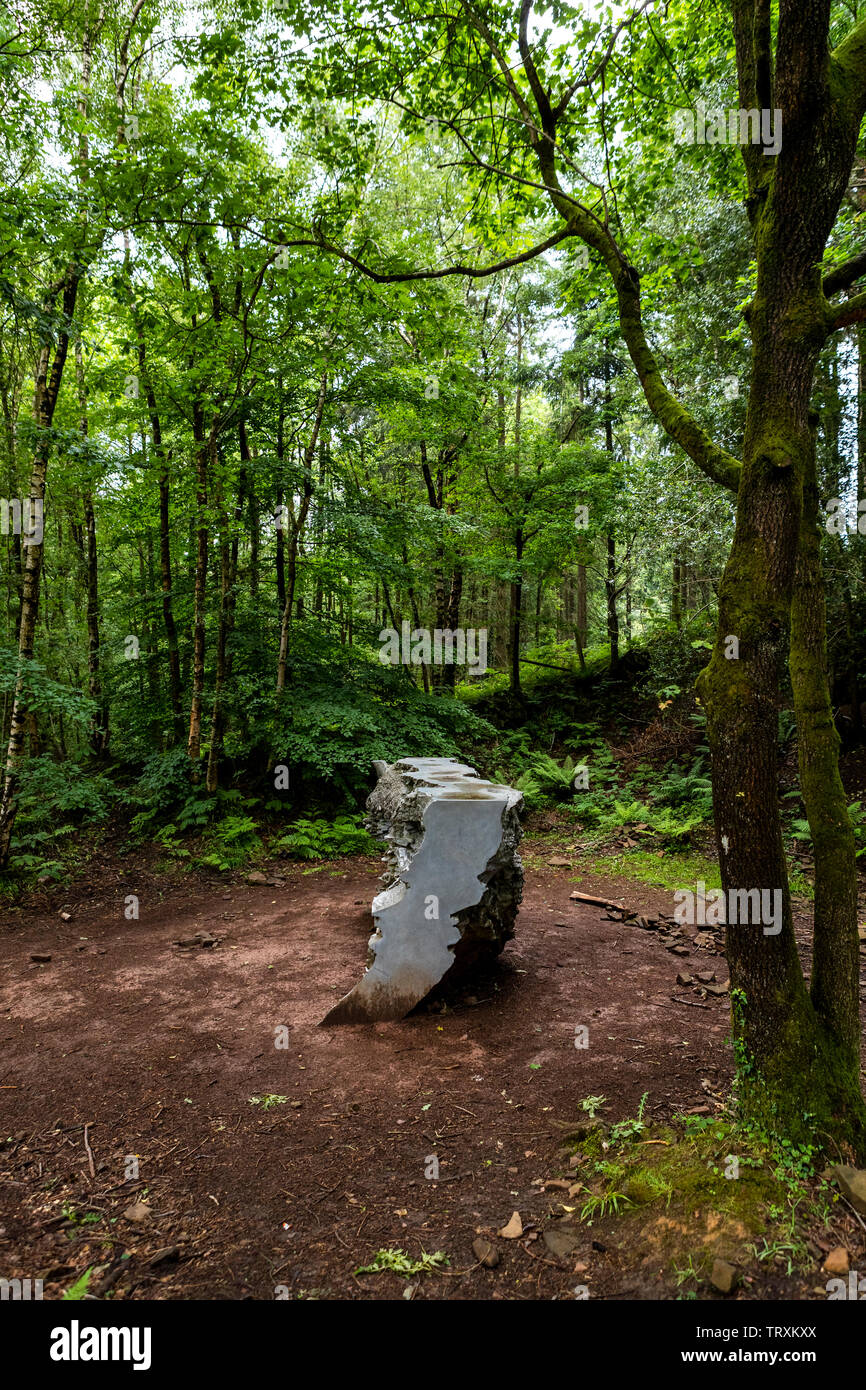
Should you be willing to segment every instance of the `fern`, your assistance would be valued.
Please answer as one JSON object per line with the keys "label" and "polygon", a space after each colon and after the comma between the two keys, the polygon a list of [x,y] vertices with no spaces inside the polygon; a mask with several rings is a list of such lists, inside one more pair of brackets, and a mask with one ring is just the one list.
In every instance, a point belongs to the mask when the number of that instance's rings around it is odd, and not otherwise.
{"label": "fern", "polygon": [[273,847],[286,853],[289,857],[306,860],[339,857],[347,855],[372,852],[377,844],[359,822],[360,818],[346,815],[335,817],[333,823],[323,818],[310,819],[302,818],[295,822],[290,833],[277,840]]}
{"label": "fern", "polygon": [[89,1291],[89,1287],[93,1274],[93,1267],[86,1270],[61,1296],[61,1301],[76,1301],[85,1299]]}

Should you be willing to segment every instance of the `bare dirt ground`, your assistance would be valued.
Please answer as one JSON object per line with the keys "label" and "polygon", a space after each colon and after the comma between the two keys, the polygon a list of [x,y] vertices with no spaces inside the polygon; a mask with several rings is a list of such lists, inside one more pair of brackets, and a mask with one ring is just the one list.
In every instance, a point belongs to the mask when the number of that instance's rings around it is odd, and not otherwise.
{"label": "bare dirt ground", "polygon": [[[715,970],[718,983],[728,978],[723,956],[687,940],[676,955],[650,930],[609,919],[603,909],[570,900],[575,875],[565,867],[529,871],[516,936],[493,973],[400,1023],[321,1029],[318,1020],[363,971],[379,864],[347,859],[313,873],[294,866],[276,886],[166,878],[101,866],[87,886],[46,894],[0,916],[0,1224],[0,1276],[44,1278],[46,1298],[55,1298],[89,1267],[92,1293],[126,1299],[377,1298],[525,1299],[572,1297],[578,1277],[596,1297],[676,1298],[677,1292],[660,1260],[603,1222],[579,1229],[579,1246],[558,1259],[542,1238],[562,1212],[563,1192],[542,1189],[542,1181],[564,1171],[563,1134],[580,1116],[580,1098],[603,1094],[611,1119],[634,1115],[645,1091],[648,1121],[717,1107],[731,1077],[727,999],[676,985],[677,971]],[[382,1248],[447,1253],[448,1269],[407,1283],[395,1274],[355,1274]],[[672,896],[631,883],[582,879],[579,889],[618,899],[645,915],[672,911]],[[767,1270],[751,1279],[748,1297],[810,1297],[809,1283]],[[471,1247],[478,1234],[493,1240],[503,1257],[495,1270],[479,1266]],[[524,1236],[510,1241],[496,1235],[517,1210]],[[140,894],[140,920],[124,920],[124,898]],[[218,938],[212,946],[177,946],[200,930]],[[579,1027],[589,1029],[589,1047],[574,1046]],[[286,1097],[267,1109],[250,1098]],[[137,1156],[139,1179],[128,1177],[130,1156]]]}

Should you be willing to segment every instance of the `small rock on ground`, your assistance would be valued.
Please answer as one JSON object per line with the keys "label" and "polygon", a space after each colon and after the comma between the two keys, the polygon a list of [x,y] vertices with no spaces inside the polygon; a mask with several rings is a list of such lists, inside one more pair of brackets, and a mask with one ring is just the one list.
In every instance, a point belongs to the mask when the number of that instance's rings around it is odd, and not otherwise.
{"label": "small rock on ground", "polygon": [[830,1275],[843,1275],[848,1273],[850,1264],[848,1252],[845,1247],[839,1246],[831,1250],[824,1261],[823,1268],[824,1272]]}
{"label": "small rock on ground", "polygon": [[731,1292],[738,1282],[739,1275],[736,1267],[721,1259],[718,1258],[714,1260],[710,1277],[710,1281],[719,1292],[726,1294]]}
{"label": "small rock on ground", "polygon": [[498,1266],[501,1261],[500,1251],[490,1242],[480,1237],[473,1241],[472,1249],[476,1259],[482,1266],[492,1269]]}

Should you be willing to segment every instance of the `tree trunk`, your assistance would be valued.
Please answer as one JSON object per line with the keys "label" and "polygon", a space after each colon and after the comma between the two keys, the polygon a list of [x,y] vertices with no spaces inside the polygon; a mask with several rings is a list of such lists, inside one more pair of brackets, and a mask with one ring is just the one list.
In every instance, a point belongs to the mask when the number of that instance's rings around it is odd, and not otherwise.
{"label": "tree trunk", "polygon": [[[90,735],[91,750],[97,758],[105,754],[109,742],[108,710],[102,694],[100,675],[101,640],[99,614],[98,563],[95,516],[91,486],[89,480],[83,485],[84,534],[82,538],[82,550],[85,574],[85,610],[88,641],[88,693],[96,707]],[[80,335],[74,345],[77,388],[80,412],[80,430],[84,439],[89,433],[86,384],[84,370],[82,345]]]}
{"label": "tree trunk", "polygon": [[[814,1019],[808,1019],[809,1032],[814,1034],[813,1071],[819,1073],[818,1102],[840,1121],[855,1146],[866,1138],[866,1115],[860,1093],[859,948],[857,925],[857,881],[854,837],[838,765],[839,737],[835,728],[827,674],[825,599],[821,567],[818,492],[813,455],[804,485],[804,501],[793,603],[789,665],[797,723],[800,784],[812,835],[815,869],[813,953],[810,995]],[[820,1113],[804,1096],[808,1109]],[[802,1079],[811,1087],[815,1077]]]}
{"label": "tree trunk", "polygon": [[[0,869],[7,867],[17,806],[17,794],[27,721],[25,704],[26,666],[33,658],[44,550],[43,541],[32,540],[25,548],[18,654],[18,668],[5,764],[3,791],[0,801]],[[37,445],[33,460],[29,495],[40,508],[44,507],[51,427],[62,381],[82,267],[76,264],[68,269],[62,285],[54,299],[62,293],[62,325],[59,331],[53,361],[50,361],[50,342],[41,347],[37,363],[34,404],[34,417],[39,430]]]}
{"label": "tree trunk", "polygon": [[209,462],[216,443],[213,433],[206,439],[204,433],[203,412],[197,401],[193,407],[193,431],[196,448],[195,454],[196,472],[196,505],[197,509],[195,561],[192,672],[192,685],[187,752],[194,765],[194,781],[198,775],[198,764],[201,754],[201,729],[205,666],[206,626],[205,608],[209,535],[207,517]]}
{"label": "tree trunk", "polygon": [[632,602],[631,569],[630,556],[626,557],[625,602],[625,625],[627,645],[630,650],[632,641]]}
{"label": "tree trunk", "polygon": [[[610,671],[615,670],[619,663],[619,623],[616,600],[616,534],[611,530],[607,537],[607,560],[605,590],[606,594],[607,634],[610,647]],[[605,445],[610,463],[614,461],[614,449],[612,425],[612,396],[611,392],[612,362],[607,338],[605,341],[605,352],[603,364],[605,411],[604,427],[605,431]]]}
{"label": "tree trunk", "polygon": [[291,511],[291,537],[287,570],[285,600],[282,612],[276,693],[278,697],[285,688],[290,627],[296,582],[298,546],[306,521],[313,492],[312,465],[320,431],[326,395],[327,373],[323,371],[311,435],[305,451],[303,462],[304,477],[302,498],[297,516]]}
{"label": "tree trunk", "polygon": [[520,667],[521,625],[523,589],[522,562],[524,545],[522,530],[518,528],[515,540],[515,560],[517,571],[515,580],[510,584],[509,593],[510,600],[509,611],[509,641],[510,689],[512,695],[517,698],[522,697]]}
{"label": "tree trunk", "polygon": [[607,635],[610,646],[610,670],[614,670],[619,664],[619,623],[616,599],[616,537],[611,533],[607,537],[607,564],[605,585],[607,622]]}
{"label": "tree trunk", "polygon": [[160,418],[153,384],[147,364],[144,334],[136,316],[139,371],[144,389],[150,424],[153,452],[158,468],[160,580],[162,597],[162,608],[168,655],[169,695],[175,738],[180,736],[183,721],[181,672],[178,639],[173,607],[173,589],[170,538],[170,459],[163,443]]}
{"label": "tree trunk", "polygon": [[576,631],[578,635],[578,652],[581,668],[585,668],[584,652],[586,647],[588,622],[587,611],[587,570],[585,564],[578,564],[577,571],[577,602]]}
{"label": "tree trunk", "polygon": [[[226,723],[225,691],[230,677],[231,659],[228,648],[234,626],[240,527],[242,522],[246,477],[246,471],[242,469],[239,483],[231,539],[228,535],[228,520],[224,512],[220,543],[220,607],[217,632],[215,678],[210,740],[206,778],[206,790],[212,793],[219,788],[219,764],[222,753]],[[245,451],[242,444],[241,457],[243,461]]]}
{"label": "tree trunk", "polygon": [[[444,630],[456,631],[460,622],[460,608],[463,586],[463,572],[459,564],[454,564],[447,593],[444,597],[443,609],[437,620],[437,625]],[[447,664],[439,668],[439,678],[436,683],[445,691],[453,693],[456,687],[457,669],[456,664]]]}
{"label": "tree trunk", "polygon": [[[413,620],[416,630],[421,628],[420,615],[414,586],[410,585],[408,589],[408,596],[413,616]],[[427,664],[421,660],[420,667],[424,691],[429,694],[431,688],[430,675]],[[405,569],[409,572],[408,550],[404,542],[402,555]]]}
{"label": "tree trunk", "polygon": [[[815,531],[814,443],[808,401],[825,316],[816,266],[821,250],[811,247],[799,272],[789,263],[781,274],[782,249],[759,257],[758,286],[751,308],[753,364],[734,540],[720,588],[720,622],[715,651],[697,686],[706,709],[713,768],[715,816],[723,889],[762,889],[781,894],[781,928],[728,923],[726,932],[740,1098],[744,1113],[771,1131],[807,1141],[815,1126],[863,1139],[862,1102],[845,1081],[858,1071],[845,1036],[820,1020],[807,992],[795,942],[778,802],[777,719],[781,668],[786,655],[794,602],[791,665],[799,721],[802,716],[801,776],[822,864],[821,944],[816,934],[816,995],[825,1010],[833,1011],[828,992],[848,970],[848,917],[855,882],[845,807],[840,808],[835,739],[823,666],[823,608]],[[830,964],[831,949],[842,949],[839,964]],[[844,1015],[848,1007],[847,986],[839,1005]]]}
{"label": "tree trunk", "polygon": [[[247,492],[249,507],[250,562],[249,575],[249,592],[254,612],[256,611],[256,601],[258,597],[260,581],[260,510],[256,484],[255,463],[259,454],[254,446],[248,455],[249,459]],[[247,438],[245,427],[242,422],[243,438]]]}
{"label": "tree trunk", "polygon": [[278,477],[278,485],[276,499],[277,508],[276,545],[276,569],[278,608],[280,615],[284,612],[286,600],[285,569],[285,535],[283,523],[284,517],[283,508],[285,504],[283,473],[285,453],[285,414],[282,391],[282,378],[280,378],[280,402],[277,423],[276,452]]}

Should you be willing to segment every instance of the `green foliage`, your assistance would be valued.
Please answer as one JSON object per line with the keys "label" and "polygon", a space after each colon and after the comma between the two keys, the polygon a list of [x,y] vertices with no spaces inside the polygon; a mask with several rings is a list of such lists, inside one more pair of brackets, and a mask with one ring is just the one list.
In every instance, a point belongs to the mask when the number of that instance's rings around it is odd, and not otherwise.
{"label": "green foliage", "polygon": [[611,1214],[618,1215],[622,1204],[630,1205],[630,1200],[624,1193],[613,1190],[609,1190],[598,1194],[591,1193],[586,1197],[580,1213],[580,1219],[591,1226],[595,1218]]}
{"label": "green foliage", "polygon": [[[548,754],[536,752],[529,755],[527,769],[514,781],[514,785],[522,792],[528,809],[534,809],[566,800],[572,795],[576,764],[571,757],[566,757],[561,766]],[[501,780],[507,780],[500,774]]]}
{"label": "green foliage", "polygon": [[64,872],[64,860],[78,828],[106,820],[119,799],[118,791],[106,775],[88,771],[73,762],[62,763],[47,755],[29,759],[22,767],[15,848],[9,865],[12,875],[39,875],[50,880],[60,879]]}
{"label": "green foliage", "polygon": [[68,1201],[62,1208],[62,1216],[74,1227],[98,1224],[102,1218],[99,1212],[80,1210]]}
{"label": "green foliage", "polygon": [[66,818],[79,824],[93,823],[105,819],[116,804],[118,794],[111,780],[105,774],[90,772],[72,762],[61,762],[47,755],[28,760],[22,771],[20,783],[19,815],[23,823],[29,826],[42,827]]}
{"label": "green foliage", "polygon": [[591,1119],[595,1118],[598,1112],[607,1102],[605,1096],[587,1096],[581,1100],[580,1104],[581,1108],[589,1115]]}
{"label": "green foliage", "polygon": [[70,1285],[61,1295],[61,1301],[76,1301],[85,1299],[89,1291],[90,1285],[94,1271],[92,1267],[89,1268]]}
{"label": "green foliage", "polygon": [[266,1111],[276,1106],[287,1103],[288,1097],[270,1093],[263,1096],[254,1096],[250,1098],[250,1104],[259,1106]]}
{"label": "green foliage", "polygon": [[10,696],[15,690],[20,675],[22,679],[21,700],[25,709],[39,712],[43,717],[64,719],[84,728],[92,718],[96,708],[94,702],[76,689],[49,677],[43,664],[36,660],[20,662],[17,649],[0,646],[0,695]]}
{"label": "green foliage", "polygon": [[407,682],[404,668],[395,669],[363,660],[359,652],[336,648],[319,640],[313,647],[314,633],[298,638],[302,651],[290,701],[267,740],[279,753],[279,759],[292,767],[293,785],[303,787],[330,783],[338,797],[360,797],[369,785],[371,763],[377,759],[393,762],[401,757],[422,755],[461,756],[475,744],[496,735],[491,725],[458,700],[429,697]]}
{"label": "green foliage", "polygon": [[[862,856],[866,851],[866,813],[859,799],[849,804],[848,811],[856,846],[856,858]],[[811,826],[805,816],[794,816],[790,821],[788,828],[792,839],[808,844],[812,842]],[[800,792],[795,792],[791,796],[800,799]]]}
{"label": "green foliage", "polygon": [[256,821],[248,815],[228,815],[207,833],[203,841],[205,851],[198,861],[203,867],[214,868],[222,872],[238,867],[261,848],[261,842]]}
{"label": "green foliage", "polygon": [[858,858],[866,852],[866,812],[860,800],[849,803],[848,812],[857,846],[856,854]]}
{"label": "green foliage", "polygon": [[628,801],[596,791],[584,793],[575,798],[575,809],[580,818],[604,832],[630,826],[639,827],[656,835],[662,842],[674,845],[688,840],[693,832],[709,822],[712,816],[712,791],[710,779],[703,773],[703,760],[700,756],[687,772],[673,764],[668,764],[663,773],[647,784],[653,775],[647,770],[624,788],[651,794],[648,802],[633,798]]}
{"label": "green foliage", "polygon": [[610,1142],[615,1146],[630,1142],[640,1134],[646,1127],[643,1120],[643,1116],[649,1093],[644,1092],[638,1106],[637,1116],[633,1119],[625,1119],[614,1124],[610,1131]]}
{"label": "green foliage", "polygon": [[132,819],[131,827],[134,834],[145,834],[158,819],[180,805],[197,801],[201,795],[192,791],[190,760],[184,748],[179,747],[166,752],[153,754],[147,758],[133,788],[126,793],[126,803],[132,807],[139,806]]}
{"label": "green foliage", "polygon": [[190,857],[190,851],[180,841],[178,827],[172,821],[159,828],[153,835],[153,841],[166,851],[175,859],[185,859]]}
{"label": "green foliage", "polygon": [[714,632],[704,613],[679,627],[669,621],[656,621],[646,635],[649,666],[648,681],[659,701],[675,699],[680,691],[690,691],[700,671],[706,663]]}
{"label": "green foliage", "polygon": [[372,853],[377,849],[377,843],[361,824],[361,816],[339,815],[332,821],[322,818],[311,819],[301,818],[295,821],[290,832],[273,842],[272,849],[283,852],[292,858],[307,860],[322,858],[334,858],[356,854]]}
{"label": "green foliage", "polygon": [[371,1273],[392,1272],[408,1278],[425,1273],[434,1272],[448,1266],[450,1262],[445,1252],[422,1253],[420,1257],[415,1259],[399,1248],[385,1248],[376,1252],[370,1264],[355,1269],[355,1275]]}
{"label": "green foliage", "polygon": [[699,755],[687,771],[672,762],[667,765],[660,780],[653,788],[654,804],[676,808],[685,808],[700,819],[707,819],[713,815],[712,783],[708,772],[705,768],[705,758]]}

